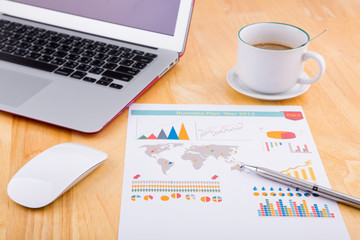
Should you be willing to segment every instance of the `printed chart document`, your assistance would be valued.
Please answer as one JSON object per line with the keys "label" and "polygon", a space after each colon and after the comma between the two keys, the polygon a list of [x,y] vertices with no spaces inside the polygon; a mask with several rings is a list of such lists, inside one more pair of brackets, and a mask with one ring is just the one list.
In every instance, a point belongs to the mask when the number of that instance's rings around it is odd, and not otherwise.
{"label": "printed chart document", "polygon": [[240,167],[244,163],[265,167],[330,188],[329,182],[301,106],[231,106],[209,105],[172,105],[132,104],[129,110],[128,128],[119,229],[119,240],[132,239],[268,239],[350,239],[340,211],[336,202],[261,177]]}

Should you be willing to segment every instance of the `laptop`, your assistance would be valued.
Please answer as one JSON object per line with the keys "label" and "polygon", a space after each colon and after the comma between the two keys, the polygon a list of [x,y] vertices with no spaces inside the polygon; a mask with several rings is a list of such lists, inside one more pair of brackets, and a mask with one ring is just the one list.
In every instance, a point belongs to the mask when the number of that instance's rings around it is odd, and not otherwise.
{"label": "laptop", "polygon": [[0,110],[51,124],[87,133],[97,133],[128,107],[131,103],[177,63],[184,50],[194,2],[190,0],[69,0],[54,1],[40,0],[0,0]]}

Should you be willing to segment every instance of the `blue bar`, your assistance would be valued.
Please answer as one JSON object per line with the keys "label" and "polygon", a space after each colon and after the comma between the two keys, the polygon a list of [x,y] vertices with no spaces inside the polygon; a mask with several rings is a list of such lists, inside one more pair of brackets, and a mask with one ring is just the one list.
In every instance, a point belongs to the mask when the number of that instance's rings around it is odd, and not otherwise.
{"label": "blue bar", "polygon": [[329,209],[327,205],[328,204],[323,205],[325,206],[325,209],[327,214],[330,219],[331,217],[331,213],[330,215]]}
{"label": "blue bar", "polygon": [[292,200],[289,200],[291,209],[292,209],[293,216],[296,216],[296,213],[293,202]]}
{"label": "blue bar", "polygon": [[304,217],[303,216],[302,210],[300,206],[297,206],[299,213],[300,217]]}
{"label": "blue bar", "polygon": [[279,199],[280,206],[281,212],[283,216],[286,216],[286,214],[284,210],[283,203],[281,199]]}
{"label": "blue bar", "polygon": [[264,209],[266,217],[267,216],[269,216],[268,209],[267,211],[267,207],[268,206],[264,205]]}

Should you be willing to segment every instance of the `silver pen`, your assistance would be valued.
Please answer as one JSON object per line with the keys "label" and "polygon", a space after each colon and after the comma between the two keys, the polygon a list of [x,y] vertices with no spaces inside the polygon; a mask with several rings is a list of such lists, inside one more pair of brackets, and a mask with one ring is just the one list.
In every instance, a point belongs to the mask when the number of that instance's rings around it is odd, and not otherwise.
{"label": "silver pen", "polygon": [[343,193],[338,192],[334,190],[311,183],[307,181],[303,180],[281,173],[267,168],[254,166],[245,164],[244,163],[243,167],[261,176],[290,186],[296,188],[309,192],[317,194],[320,196],[348,205],[353,207],[360,208],[360,199],[354,197]]}

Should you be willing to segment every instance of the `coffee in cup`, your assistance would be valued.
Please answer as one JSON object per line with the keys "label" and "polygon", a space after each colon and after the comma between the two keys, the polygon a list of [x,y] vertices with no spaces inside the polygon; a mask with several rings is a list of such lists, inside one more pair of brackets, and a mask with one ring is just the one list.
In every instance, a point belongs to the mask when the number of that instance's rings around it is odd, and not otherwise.
{"label": "coffee in cup", "polygon": [[[322,56],[315,52],[307,51],[308,43],[310,39],[309,35],[303,30],[295,26],[282,23],[264,22],[266,23],[257,23],[246,26],[241,29],[238,34],[239,39],[238,44],[236,72],[240,81],[252,90],[265,94],[275,94],[283,92],[293,87],[297,84],[309,84],[315,82],[321,78],[325,71],[325,62]],[[312,58],[318,63],[319,69],[318,73],[314,78],[304,77],[303,70],[305,60]]]}
{"label": "coffee in cup", "polygon": [[290,46],[285,45],[280,43],[270,42],[260,42],[262,43],[251,44],[255,47],[266,49],[275,50],[285,50],[292,49],[292,47]]}

